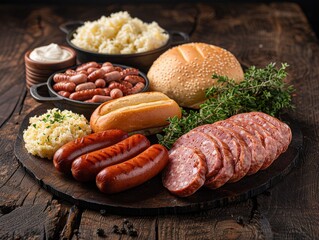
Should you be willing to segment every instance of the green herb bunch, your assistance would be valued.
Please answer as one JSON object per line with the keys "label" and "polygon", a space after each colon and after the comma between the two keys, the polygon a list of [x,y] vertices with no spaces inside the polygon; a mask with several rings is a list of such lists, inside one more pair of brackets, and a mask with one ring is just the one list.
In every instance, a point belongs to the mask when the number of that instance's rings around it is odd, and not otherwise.
{"label": "green herb bunch", "polygon": [[233,115],[244,112],[259,111],[275,116],[283,109],[293,108],[291,95],[294,90],[293,85],[287,85],[284,81],[287,75],[286,69],[289,65],[284,62],[278,70],[275,63],[271,63],[264,68],[259,69],[254,66],[250,67],[245,73],[243,82],[235,83],[235,81],[224,76],[213,74],[212,78],[217,80],[218,84],[206,90],[206,94],[207,100],[201,105],[198,111],[191,110],[189,111],[182,109],[182,118],[173,117],[169,119],[170,124],[163,130],[164,135],[158,134],[157,137],[160,143],[170,148],[175,141],[181,136],[196,127],[200,125],[211,123],[228,118]]}

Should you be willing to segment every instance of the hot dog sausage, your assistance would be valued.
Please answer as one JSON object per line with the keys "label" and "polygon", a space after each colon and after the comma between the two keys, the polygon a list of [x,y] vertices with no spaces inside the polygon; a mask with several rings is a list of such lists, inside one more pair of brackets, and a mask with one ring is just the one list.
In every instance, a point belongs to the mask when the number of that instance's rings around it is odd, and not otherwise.
{"label": "hot dog sausage", "polygon": [[95,95],[105,95],[105,91],[104,90],[100,88],[95,88],[97,89],[90,89],[82,90],[77,92],[73,92],[69,97],[71,99],[75,100],[79,100],[81,101],[90,99]]}
{"label": "hot dog sausage", "polygon": [[101,66],[96,62],[88,62],[86,63],[85,63],[77,67],[76,70],[78,72],[82,70],[86,70],[93,67],[98,68]]}
{"label": "hot dog sausage", "polygon": [[82,155],[74,160],[72,164],[71,171],[74,178],[79,181],[83,182],[95,180],[97,174],[103,169],[108,166],[123,162],[134,157],[142,152],[147,149],[150,145],[149,140],[144,136],[140,134],[135,134],[111,146],[101,149]]}
{"label": "hot dog sausage", "polygon": [[92,82],[93,82],[98,79],[101,78],[103,78],[105,73],[106,72],[102,69],[99,69],[94,71],[88,75],[88,80]]}
{"label": "hot dog sausage", "polygon": [[115,144],[115,143],[119,142],[128,137],[127,133],[121,130],[114,129],[112,130],[108,130],[101,132],[91,134],[81,138],[79,138],[64,145],[58,149],[55,153],[53,158],[53,162],[55,167],[58,171],[66,173],[70,173],[72,163],[74,159],[86,153]]}
{"label": "hot dog sausage", "polygon": [[125,68],[127,69],[123,69],[121,73],[122,77],[123,78],[124,78],[129,75],[137,75],[139,74],[139,70],[135,68]]}
{"label": "hot dog sausage", "polygon": [[82,73],[76,75],[74,75],[69,78],[69,81],[74,82],[76,85],[87,82],[87,75],[86,75]]}
{"label": "hot dog sausage", "polygon": [[96,85],[94,83],[90,82],[84,82],[86,83],[82,83],[76,86],[75,90],[76,92],[89,89],[95,89],[96,87]]}
{"label": "hot dog sausage", "polygon": [[74,92],[75,88],[76,88],[76,84],[70,81],[62,81],[57,83],[56,82],[53,86],[53,89],[57,92],[61,91]]}
{"label": "hot dog sausage", "polygon": [[97,187],[104,193],[115,193],[123,191],[137,186],[147,181],[155,176],[164,169],[168,162],[168,153],[167,149],[163,146],[159,144],[154,144],[140,154],[133,158],[124,162],[104,168],[101,172],[97,175],[96,180]]}

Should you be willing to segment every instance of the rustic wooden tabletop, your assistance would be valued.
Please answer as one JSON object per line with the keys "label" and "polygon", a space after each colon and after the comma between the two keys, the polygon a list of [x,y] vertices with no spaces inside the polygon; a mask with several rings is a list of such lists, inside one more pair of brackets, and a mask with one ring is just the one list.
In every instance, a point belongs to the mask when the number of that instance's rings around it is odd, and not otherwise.
{"label": "rustic wooden tabletop", "polygon": [[[258,4],[217,4],[201,3],[155,4],[142,4],[68,5],[64,6],[42,5],[0,5],[0,80],[0,135],[0,239],[98,239],[102,237],[109,239],[287,239],[318,239],[319,209],[318,201],[319,195],[318,179],[319,127],[319,44],[304,15],[299,6],[292,3]],[[155,19],[163,28],[187,32],[192,42],[204,42],[224,47],[233,53],[244,66],[256,65],[262,67],[271,62],[286,62],[290,65],[287,81],[295,86],[294,103],[297,109],[289,114],[302,130],[304,143],[300,156],[300,163],[280,182],[264,193],[247,200],[208,210],[193,213],[147,216],[117,215],[79,207],[50,193],[39,185],[19,164],[14,154],[14,145],[20,125],[25,116],[41,104],[33,99],[26,88],[25,82],[24,53],[28,50],[53,42],[66,45],[65,34],[59,30],[58,26],[66,21],[77,20],[93,20],[120,10],[127,10],[132,15],[149,22]],[[114,233],[112,229],[114,225],[121,226],[125,220],[131,222],[137,231],[137,237]]]}

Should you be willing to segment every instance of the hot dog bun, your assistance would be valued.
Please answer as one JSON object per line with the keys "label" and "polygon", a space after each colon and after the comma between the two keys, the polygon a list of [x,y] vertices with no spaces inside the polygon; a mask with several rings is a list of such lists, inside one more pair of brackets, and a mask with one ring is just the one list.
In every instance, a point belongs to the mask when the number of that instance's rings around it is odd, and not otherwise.
{"label": "hot dog bun", "polygon": [[211,78],[213,73],[226,76],[238,82],[244,79],[243,71],[239,63],[234,55],[228,51],[222,48],[216,46],[203,43],[188,43],[170,49],[161,55],[152,65],[147,75],[150,82],[150,90],[163,92],[165,94],[176,101],[181,107],[195,108],[199,108],[199,105],[205,101],[205,90],[210,87],[216,84],[216,80]]}
{"label": "hot dog bun", "polygon": [[146,93],[141,93],[130,95],[109,101],[102,104],[92,113],[90,120],[91,129],[95,132],[99,132],[108,129],[120,129],[127,132],[136,132],[145,129],[156,128],[166,126],[168,123],[167,119],[174,116],[181,117],[181,110],[177,103],[162,93],[158,92],[144,92]]}

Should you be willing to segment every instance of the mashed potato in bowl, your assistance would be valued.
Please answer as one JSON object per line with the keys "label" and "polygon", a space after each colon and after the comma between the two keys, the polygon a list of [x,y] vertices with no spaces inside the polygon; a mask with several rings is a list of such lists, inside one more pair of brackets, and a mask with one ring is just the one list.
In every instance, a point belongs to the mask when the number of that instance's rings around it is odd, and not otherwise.
{"label": "mashed potato in bowl", "polygon": [[156,22],[149,23],[143,23],[140,19],[131,17],[127,11],[114,13],[107,17],[103,16],[99,19],[91,22],[89,21],[85,22],[83,26],[79,27],[76,31],[71,42],[78,47],[87,50],[99,53],[114,54],[128,54],[144,52],[156,49],[166,44],[168,40],[169,36]]}
{"label": "mashed potato in bowl", "polygon": [[82,115],[77,114],[67,110],[62,111],[56,108],[46,110],[48,111],[42,115],[32,117],[28,120],[30,124],[26,130],[24,130],[23,137],[25,143],[25,147],[30,154],[38,156],[44,158],[52,159],[54,154],[56,150],[66,143],[75,139],[79,137],[82,137],[91,133],[91,129],[89,124],[86,118]]}

